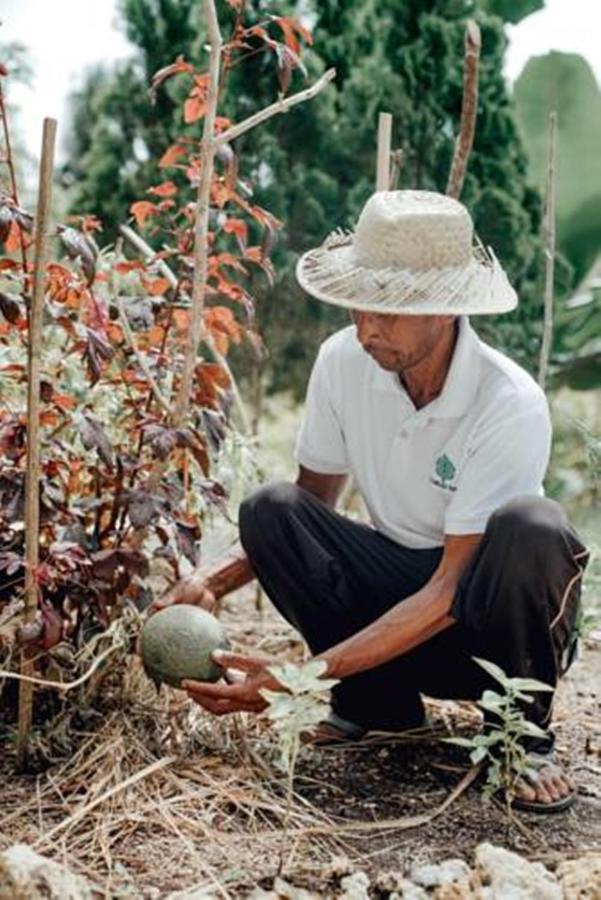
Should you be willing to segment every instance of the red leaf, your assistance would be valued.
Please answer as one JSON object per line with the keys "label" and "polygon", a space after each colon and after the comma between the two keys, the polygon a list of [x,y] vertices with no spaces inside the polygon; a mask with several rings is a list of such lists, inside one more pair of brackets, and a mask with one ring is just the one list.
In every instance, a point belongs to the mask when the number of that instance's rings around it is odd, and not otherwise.
{"label": "red leaf", "polygon": [[149,188],[147,192],[149,194],[163,198],[172,196],[177,193],[177,186],[171,181],[166,181],[154,187]]}
{"label": "red leaf", "polygon": [[300,52],[300,46],[296,34],[298,34],[307,44],[312,45],[313,41],[310,31],[301,24],[298,19],[294,18],[278,17],[273,16],[272,21],[279,26],[284,34],[285,42],[288,47],[293,50],[296,55]]}
{"label": "red leaf", "polygon": [[166,80],[176,74],[183,72],[190,73],[194,72],[194,67],[190,63],[186,63],[182,55],[179,55],[174,63],[162,68],[155,73],[152,79],[152,90],[153,92]]}
{"label": "red leaf", "polygon": [[170,281],[165,278],[160,278],[153,281],[144,280],[144,288],[153,296],[163,295],[170,287]]}
{"label": "red leaf", "polygon": [[7,237],[4,241],[4,245],[6,252],[11,253],[18,251],[22,245],[22,238],[21,231],[16,221],[13,220],[10,225]]}
{"label": "red leaf", "polygon": [[196,96],[191,96],[185,101],[184,108],[184,119],[187,124],[191,124],[204,117],[207,109],[207,104],[204,98]]}
{"label": "red leaf", "polygon": [[184,120],[188,125],[200,119],[205,115],[207,108],[207,100],[210,77],[208,73],[201,76],[194,76],[195,85],[184,105]]}
{"label": "red leaf", "polygon": [[223,226],[223,231],[226,233],[230,233],[235,234],[239,241],[243,253],[246,246],[248,237],[248,228],[246,223],[242,220],[235,218],[228,218]]}
{"label": "red leaf", "polygon": [[137,270],[145,270],[145,264],[138,260],[133,260],[131,261],[126,261],[118,263],[114,266],[114,271],[123,274],[129,273],[130,271]]}
{"label": "red leaf", "polygon": [[158,212],[156,205],[149,201],[137,201],[132,204],[130,208],[130,212],[134,216],[139,227],[143,227],[148,216],[154,215]]}
{"label": "red leaf", "polygon": [[185,148],[179,145],[173,145],[167,149],[159,161],[158,166],[162,168],[174,165],[177,161],[179,157],[186,153]]}

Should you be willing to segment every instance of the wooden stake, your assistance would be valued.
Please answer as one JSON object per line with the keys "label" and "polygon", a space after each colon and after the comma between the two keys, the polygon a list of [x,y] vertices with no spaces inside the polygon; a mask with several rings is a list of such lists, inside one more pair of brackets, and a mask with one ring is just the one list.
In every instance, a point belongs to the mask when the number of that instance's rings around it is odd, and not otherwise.
{"label": "wooden stake", "polygon": [[[42,319],[45,288],[45,273],[48,256],[48,231],[52,192],[53,162],[57,123],[54,119],[44,118],[36,222],[33,288],[29,320],[28,351],[27,446],[27,463],[25,489],[25,515],[26,563],[25,586],[25,622],[32,622],[36,617],[38,606],[37,572],[39,553],[39,491],[40,469],[39,424],[41,346],[42,338]],[[21,682],[19,692],[19,704],[17,762],[21,769],[27,762],[29,736],[32,718],[33,700],[32,683]],[[31,650],[25,646],[22,652],[20,669],[22,675],[31,676],[33,672],[33,662]]]}
{"label": "wooden stake", "polygon": [[448,196],[459,199],[463,186],[469,157],[472,148],[475,132],[478,101],[478,71],[481,46],[481,36],[479,26],[472,20],[468,20],[466,27],[465,44],[463,94],[462,103],[460,131],[457,138],[446,192]]}
{"label": "wooden stake", "polygon": [[200,177],[196,200],[194,258],[192,285],[191,315],[182,374],[173,412],[173,423],[176,427],[182,423],[188,410],[194,372],[202,329],[204,304],[208,266],[208,234],[210,195],[216,148],[214,132],[218,101],[222,40],[214,0],[204,0],[203,4],[210,47],[208,101],[204,119],[200,163]]}
{"label": "wooden stake", "polygon": [[539,362],[538,382],[541,388],[545,388],[552,342],[553,326],[554,270],[556,243],[555,207],[556,203],[556,131],[557,115],[555,111],[549,113],[548,128],[548,143],[547,176],[543,216],[543,235],[545,262],[544,323]]}
{"label": "wooden stake", "polygon": [[392,114],[383,112],[379,114],[378,129],[377,160],[376,187],[376,191],[385,191],[389,189],[390,179],[391,143],[392,121]]}

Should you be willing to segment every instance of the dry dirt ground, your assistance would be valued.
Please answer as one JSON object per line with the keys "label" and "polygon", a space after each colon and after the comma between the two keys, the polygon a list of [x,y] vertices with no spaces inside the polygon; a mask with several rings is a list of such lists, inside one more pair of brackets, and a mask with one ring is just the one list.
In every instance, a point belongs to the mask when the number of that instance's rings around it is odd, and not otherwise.
{"label": "dry dirt ground", "polygon": [[[198,713],[178,692],[162,691],[158,699],[134,659],[101,710],[88,720],[72,723],[53,764],[37,774],[14,776],[12,744],[6,738],[0,746],[0,851],[20,839],[90,878],[104,898],[162,898],[191,887],[207,889],[210,896],[246,896],[253,885],[270,886],[282,860],[287,880],[328,897],[337,876],[358,867],[372,876],[384,870],[405,871],[410,863],[461,857],[471,863],[477,843],[488,840],[553,866],[560,861],[601,847],[601,644],[591,641],[560,687],[555,718],[560,753],[571,765],[581,793],[575,808],[558,816],[521,815],[513,821],[501,806],[483,805],[477,784],[467,788],[441,814],[424,823],[422,816],[434,812],[459,784],[469,766],[462,751],[439,740],[376,740],[340,749],[304,749],[298,768],[294,805],[287,827],[283,784],[274,765],[274,741],[267,724],[257,719],[215,720]],[[269,606],[261,613],[254,610],[254,592],[246,591],[228,601],[222,615],[235,647],[300,660],[304,651],[299,639]],[[458,730],[468,734],[478,728],[478,714],[470,704],[436,703],[431,710],[441,737]]]}

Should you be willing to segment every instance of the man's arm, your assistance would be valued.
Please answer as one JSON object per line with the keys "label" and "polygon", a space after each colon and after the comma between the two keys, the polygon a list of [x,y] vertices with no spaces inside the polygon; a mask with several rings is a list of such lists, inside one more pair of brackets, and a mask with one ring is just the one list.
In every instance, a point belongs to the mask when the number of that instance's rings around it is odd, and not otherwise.
{"label": "man's arm", "polygon": [[321,654],[318,658],[327,662],[327,676],[341,678],[376,667],[415,648],[454,623],[450,612],[458,583],[463,572],[471,560],[482,538],[481,534],[466,535],[446,535],[443,556],[437,569],[426,585],[410,597],[403,600],[374,622],[359,632]]}
{"label": "man's arm", "polygon": [[[328,664],[326,674],[331,677],[342,678],[373,668],[409,651],[454,623],[450,612],[458,583],[462,573],[471,560],[482,538],[481,534],[446,536],[441,564],[426,585],[412,596],[403,600],[366,628],[318,656]],[[282,688],[267,669],[274,662],[219,651],[218,662],[226,668],[233,667],[246,672],[246,680],[237,684],[185,682],[184,686],[192,698],[206,709],[218,715],[240,711],[261,712],[267,704],[260,691],[265,688],[277,690]]]}
{"label": "man's arm", "polygon": [[[198,604],[210,609],[215,605],[216,601],[253,580],[255,576],[248,559],[240,544],[236,543],[228,553],[206,568],[201,568],[179,582],[163,597],[154,602],[153,609],[157,611],[175,603],[183,603]],[[319,473],[300,466],[296,484],[308,491],[328,506],[334,508],[347,477],[342,475]]]}

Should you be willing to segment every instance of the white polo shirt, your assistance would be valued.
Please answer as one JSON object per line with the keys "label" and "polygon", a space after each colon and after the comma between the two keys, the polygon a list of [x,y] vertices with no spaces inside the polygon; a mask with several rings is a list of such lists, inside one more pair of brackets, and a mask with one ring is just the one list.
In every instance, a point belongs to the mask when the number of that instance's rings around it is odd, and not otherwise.
{"label": "white polo shirt", "polygon": [[493,510],[520,494],[543,495],[542,482],[550,456],[551,426],[546,396],[526,371],[478,338],[465,315],[459,319],[459,334],[442,393],[422,409],[416,409],[396,373],[383,370],[360,346],[354,325],[335,333],[321,345],[309,382],[305,416],[296,444],[296,459],[301,465],[318,473],[351,473],[364,500],[375,528],[408,548],[430,548],[443,545],[444,535],[482,533]]}

